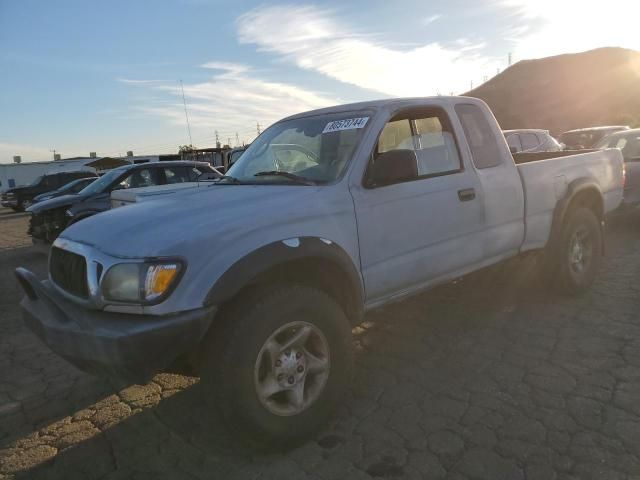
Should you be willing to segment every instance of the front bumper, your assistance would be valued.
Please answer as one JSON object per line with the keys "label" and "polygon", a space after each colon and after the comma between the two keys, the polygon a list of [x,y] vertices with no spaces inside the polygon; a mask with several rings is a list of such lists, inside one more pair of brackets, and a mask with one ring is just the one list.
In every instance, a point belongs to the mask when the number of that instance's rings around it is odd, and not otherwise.
{"label": "front bumper", "polygon": [[28,270],[17,268],[16,275],[26,294],[21,303],[25,323],[49,348],[82,370],[96,375],[111,377],[122,381],[140,383],[146,381],[154,374],[167,368],[183,355],[195,352],[210,326],[216,311],[214,306],[163,316],[111,313],[83,308],[64,298],[56,292],[48,280],[41,282]]}

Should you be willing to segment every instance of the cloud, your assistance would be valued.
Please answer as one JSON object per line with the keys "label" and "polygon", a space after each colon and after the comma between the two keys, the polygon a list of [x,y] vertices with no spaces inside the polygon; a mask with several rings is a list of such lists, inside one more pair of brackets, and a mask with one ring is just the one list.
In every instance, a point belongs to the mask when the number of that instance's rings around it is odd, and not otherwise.
{"label": "cloud", "polygon": [[238,36],[241,43],[257,45],[259,50],[279,55],[282,59],[304,69],[317,72],[345,83],[392,96],[418,96],[433,95],[439,92],[448,93],[452,91],[458,93],[466,91],[470,80],[495,71],[497,64],[479,54],[476,47],[470,45],[446,47],[438,43],[431,43],[416,47],[390,47],[370,35],[365,35],[349,24],[342,22],[333,11],[310,6],[280,5],[259,7],[240,16],[237,21]]}
{"label": "cloud", "polygon": [[[524,30],[509,36],[515,44],[515,52],[517,59],[536,58],[570,52],[578,52],[606,46],[615,46],[636,49],[640,49],[640,38],[637,34],[639,8],[636,0],[609,0],[606,4],[599,7],[582,0],[538,0],[534,2],[527,0],[498,0],[499,5],[511,11],[518,25],[514,28],[520,28]],[[534,24],[537,28],[525,28]]]}
{"label": "cloud", "polygon": [[435,14],[430,16],[423,18],[422,23],[424,26],[429,25],[443,18],[443,14]]}
{"label": "cloud", "polygon": [[[251,141],[255,135],[257,121],[264,127],[286,116],[303,111],[341,103],[338,99],[287,83],[268,81],[258,76],[248,65],[213,61],[200,66],[217,72],[208,80],[198,83],[184,83],[184,90],[193,137],[203,139],[199,144],[213,144],[215,130],[219,131],[220,139],[224,144],[230,136],[235,143],[235,133],[238,132],[241,141]],[[185,128],[185,115],[180,85],[163,83],[149,85],[139,84],[160,93],[169,94],[163,100],[139,105],[137,109],[147,114],[164,118],[180,128]]]}
{"label": "cloud", "polygon": [[0,143],[0,163],[6,163],[13,162],[13,156],[19,155],[22,157],[22,161],[52,160],[52,154],[48,148],[30,145],[10,143]]}

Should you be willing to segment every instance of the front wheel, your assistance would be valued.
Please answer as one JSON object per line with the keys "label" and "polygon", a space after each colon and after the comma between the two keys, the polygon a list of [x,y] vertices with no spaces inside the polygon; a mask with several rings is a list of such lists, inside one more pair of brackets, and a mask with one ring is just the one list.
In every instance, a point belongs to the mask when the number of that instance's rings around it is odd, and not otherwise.
{"label": "front wheel", "polygon": [[349,382],[352,363],[351,334],[349,323],[341,308],[331,297],[314,288],[299,286],[284,286],[277,289],[249,294],[240,308],[231,308],[224,317],[226,331],[213,350],[207,354],[202,375],[203,392],[208,403],[214,402],[231,431],[241,435],[242,439],[255,446],[280,448],[291,446],[310,437],[325,425],[344,393]]}
{"label": "front wheel", "polygon": [[601,226],[596,216],[592,210],[585,208],[579,208],[571,213],[562,232],[559,247],[554,258],[556,269],[556,284],[564,292],[570,294],[578,294],[589,288],[594,281],[601,263],[603,247],[603,238]]}
{"label": "front wheel", "polygon": [[19,208],[18,206],[19,211],[24,211],[33,205],[33,204],[32,200],[28,199],[24,199],[19,202]]}

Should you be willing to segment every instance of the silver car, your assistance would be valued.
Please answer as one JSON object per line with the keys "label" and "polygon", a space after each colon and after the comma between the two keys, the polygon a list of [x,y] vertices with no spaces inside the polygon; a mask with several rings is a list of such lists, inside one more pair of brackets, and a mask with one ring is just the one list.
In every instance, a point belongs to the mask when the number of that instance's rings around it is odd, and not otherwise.
{"label": "silver car", "polygon": [[548,130],[534,129],[520,129],[516,130],[507,130],[503,131],[504,134],[512,153],[526,153],[547,152],[560,151],[563,149],[561,144],[554,138],[550,134]]}
{"label": "silver car", "polygon": [[626,173],[623,204],[623,207],[630,207],[640,205],[640,129],[635,129],[631,130],[626,130],[614,133],[601,140],[595,147],[599,149],[612,148],[617,148],[621,150],[624,160]]}

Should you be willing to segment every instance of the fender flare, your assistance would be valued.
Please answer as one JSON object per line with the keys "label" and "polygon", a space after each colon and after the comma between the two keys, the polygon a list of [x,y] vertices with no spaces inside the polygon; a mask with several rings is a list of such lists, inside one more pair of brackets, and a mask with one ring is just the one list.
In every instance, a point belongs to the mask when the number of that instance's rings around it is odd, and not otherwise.
{"label": "fender flare", "polygon": [[96,210],[86,210],[88,211],[83,211],[72,217],[68,224],[68,226],[69,226],[77,222],[95,215],[99,213],[102,213],[102,211]]}
{"label": "fender flare", "polygon": [[[601,202],[604,203],[603,195],[599,185],[595,180],[583,177],[574,180],[568,185],[566,195],[558,201],[554,210],[550,236],[548,244],[553,246],[560,240],[563,225],[572,202],[578,195],[584,192],[589,191],[595,192],[599,197]],[[604,229],[603,220],[599,219],[601,222],[601,228]]]}
{"label": "fender flare", "polygon": [[292,261],[309,259],[326,261],[336,265],[346,277],[350,289],[349,293],[353,298],[357,311],[353,314],[361,316],[364,308],[364,297],[363,284],[360,273],[347,253],[335,242],[317,237],[297,237],[270,243],[255,250],[237,261],[230,267],[217,279],[208,292],[205,298],[204,305],[219,305],[233,298],[241,289],[250,284],[260,275],[275,267]]}

